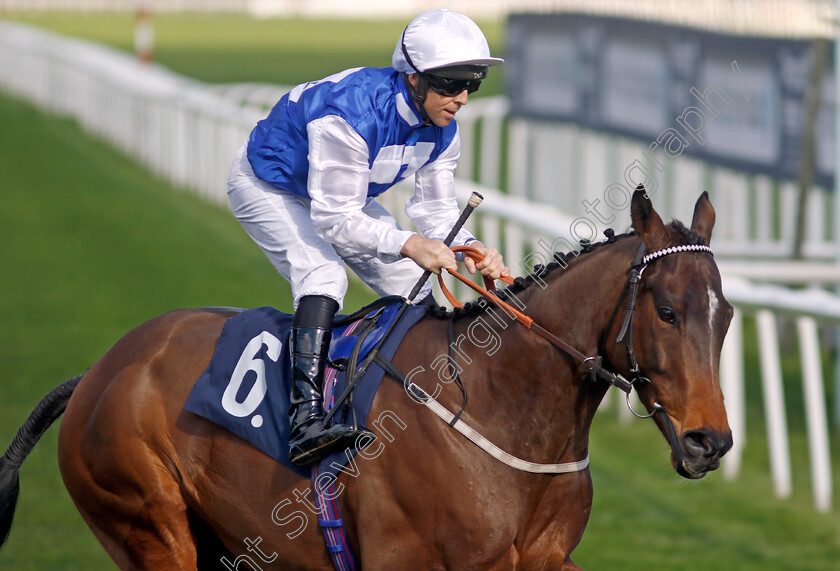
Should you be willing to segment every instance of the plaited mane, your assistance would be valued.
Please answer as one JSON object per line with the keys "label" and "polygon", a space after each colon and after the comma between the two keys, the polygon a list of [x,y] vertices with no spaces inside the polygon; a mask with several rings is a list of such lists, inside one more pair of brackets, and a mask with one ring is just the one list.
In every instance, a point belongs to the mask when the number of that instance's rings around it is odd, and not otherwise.
{"label": "plaited mane", "polygon": [[[600,248],[605,245],[627,237],[636,235],[634,231],[619,235],[616,235],[609,229],[604,232],[608,239],[589,245],[583,246],[581,250],[566,252],[554,252],[553,261],[546,266],[540,264],[534,267],[534,271],[529,275],[515,278],[514,284],[496,291],[498,295],[502,300],[509,300],[511,295],[517,295],[526,290],[538,281],[543,281],[558,270],[562,270],[574,265],[579,258]],[[435,306],[429,313],[434,317],[440,319],[446,319],[478,316],[486,312],[493,305],[482,298],[466,303],[464,308],[456,308],[451,311],[442,306]],[[706,240],[695,233],[678,220],[673,220],[668,226],[669,234],[673,245],[706,245]]]}

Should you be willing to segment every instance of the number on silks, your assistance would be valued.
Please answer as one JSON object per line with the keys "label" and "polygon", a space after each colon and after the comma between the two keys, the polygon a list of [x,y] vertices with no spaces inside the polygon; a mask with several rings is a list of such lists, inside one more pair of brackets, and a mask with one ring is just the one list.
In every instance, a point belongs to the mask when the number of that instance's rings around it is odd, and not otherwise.
{"label": "number on silks", "polygon": [[[266,356],[272,361],[276,363],[280,355],[282,344],[278,338],[264,330],[260,335],[253,338],[244,349],[233,372],[229,383],[222,397],[222,405],[225,411],[236,417],[245,417],[251,415],[263,401],[267,391],[267,385],[265,371],[265,362],[256,355],[266,346]],[[240,403],[236,398],[249,372],[253,372],[255,376],[253,385],[244,400]]]}

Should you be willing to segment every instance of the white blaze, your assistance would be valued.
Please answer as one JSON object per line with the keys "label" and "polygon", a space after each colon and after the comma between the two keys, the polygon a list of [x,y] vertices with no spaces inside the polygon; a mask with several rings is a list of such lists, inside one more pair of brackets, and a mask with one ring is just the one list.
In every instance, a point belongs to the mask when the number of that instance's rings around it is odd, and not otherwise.
{"label": "white blaze", "polygon": [[[711,287],[707,285],[707,291],[709,302],[708,324],[710,335],[713,331],[713,328],[715,317],[719,304],[719,300]],[[710,360],[712,361],[710,364],[710,369],[714,369],[713,357],[710,344]]]}

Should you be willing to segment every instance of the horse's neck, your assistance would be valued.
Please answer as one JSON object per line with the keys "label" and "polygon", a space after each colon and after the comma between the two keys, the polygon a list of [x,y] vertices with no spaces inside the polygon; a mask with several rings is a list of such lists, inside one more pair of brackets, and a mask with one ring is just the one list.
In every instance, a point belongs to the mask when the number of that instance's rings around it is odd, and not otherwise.
{"label": "horse's neck", "polygon": [[616,243],[602,246],[591,253],[584,254],[568,263],[568,267],[555,269],[545,280],[543,284],[538,283],[532,284],[521,298],[527,308],[525,312],[540,325],[587,355],[596,354],[605,331],[609,326],[628,276],[628,271],[638,246],[638,240],[627,238]]}
{"label": "horse's neck", "polygon": [[[566,461],[577,458],[586,451],[589,429],[595,412],[607,389],[605,384],[582,380],[578,372],[579,363],[532,331],[514,322],[500,334],[502,355],[478,383],[485,383],[492,395],[504,395],[505,424],[512,423],[522,447],[545,462]],[[543,283],[532,283],[516,297],[524,307],[523,312],[540,325],[585,355],[597,355],[600,340],[610,325],[610,319],[619,300],[632,255],[625,252],[629,247],[606,246],[573,262],[565,269],[555,269]],[[487,323],[494,321],[485,317]]]}

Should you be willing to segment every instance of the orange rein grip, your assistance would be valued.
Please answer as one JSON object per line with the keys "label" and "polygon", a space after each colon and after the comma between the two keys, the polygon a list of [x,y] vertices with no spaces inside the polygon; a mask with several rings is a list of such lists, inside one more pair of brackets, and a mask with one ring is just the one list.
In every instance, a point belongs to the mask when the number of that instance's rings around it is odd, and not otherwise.
{"label": "orange rein grip", "polygon": [[[493,279],[483,276],[485,288],[483,288],[468,278],[455,271],[446,269],[451,275],[499,307],[518,321],[530,329],[533,320],[529,317],[496,296],[493,292],[495,284]],[[479,263],[483,258],[481,252],[475,248],[468,246],[456,246],[451,248],[454,253],[463,253],[465,257],[469,257]],[[463,307],[462,303],[453,295],[443,282],[442,272],[438,277],[439,286],[447,300],[455,307]],[[514,279],[510,276],[501,276],[500,280],[509,285],[514,284]]]}

